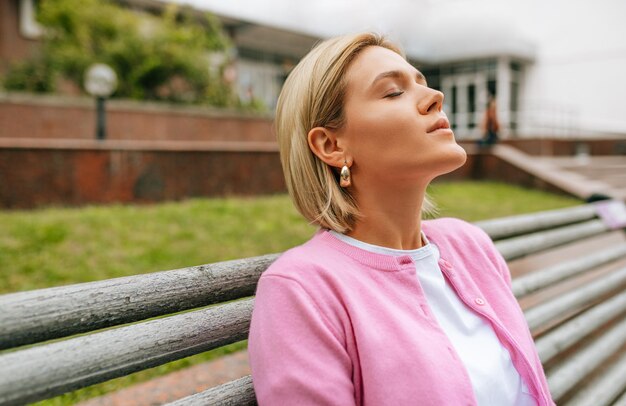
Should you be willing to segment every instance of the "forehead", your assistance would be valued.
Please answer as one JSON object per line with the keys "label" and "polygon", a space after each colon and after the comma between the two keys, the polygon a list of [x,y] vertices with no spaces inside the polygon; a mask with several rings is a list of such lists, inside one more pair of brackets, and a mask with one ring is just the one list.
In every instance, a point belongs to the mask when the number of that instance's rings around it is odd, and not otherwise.
{"label": "forehead", "polygon": [[416,69],[406,61],[402,56],[391,50],[378,46],[369,46],[360,52],[358,56],[351,63],[346,75],[347,83],[349,89],[356,90],[357,86],[363,90],[367,89],[378,74],[388,71],[399,70],[403,70],[413,76]]}

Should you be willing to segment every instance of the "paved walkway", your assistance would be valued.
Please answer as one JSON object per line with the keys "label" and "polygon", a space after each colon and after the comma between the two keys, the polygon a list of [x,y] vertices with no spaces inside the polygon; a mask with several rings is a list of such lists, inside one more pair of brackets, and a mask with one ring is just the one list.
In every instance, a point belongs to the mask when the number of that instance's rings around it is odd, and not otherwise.
{"label": "paved walkway", "polygon": [[243,350],[212,361],[197,365],[142,383],[123,389],[119,391],[77,404],[81,406],[153,406],[160,405],[203,391],[207,389],[250,374],[247,351]]}

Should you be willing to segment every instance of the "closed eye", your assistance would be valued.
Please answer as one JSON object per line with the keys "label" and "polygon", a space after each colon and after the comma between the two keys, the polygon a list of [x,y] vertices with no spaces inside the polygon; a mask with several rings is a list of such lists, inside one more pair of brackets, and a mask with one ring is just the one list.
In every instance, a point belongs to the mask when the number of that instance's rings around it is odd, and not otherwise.
{"label": "closed eye", "polygon": [[385,98],[387,98],[396,97],[401,95],[405,92],[403,91],[398,91],[389,94],[385,96],[383,97]]}

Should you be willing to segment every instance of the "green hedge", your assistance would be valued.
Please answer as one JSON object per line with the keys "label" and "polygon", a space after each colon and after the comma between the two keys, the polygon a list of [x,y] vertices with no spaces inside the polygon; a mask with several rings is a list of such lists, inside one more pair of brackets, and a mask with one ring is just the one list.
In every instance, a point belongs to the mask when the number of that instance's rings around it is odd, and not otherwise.
{"label": "green hedge", "polygon": [[[39,92],[54,92],[61,81],[68,81],[78,88],[83,89],[84,75],[88,67],[94,63],[106,63],[114,69],[118,76],[118,87],[113,97],[174,102],[205,104],[228,107],[243,107],[229,85],[223,79],[223,70],[230,61],[228,57],[231,45],[218,20],[215,16],[172,4],[165,6],[162,15],[153,15],[124,8],[112,2],[101,0],[45,0],[40,3],[38,19],[45,32],[39,52],[31,58],[11,67],[3,81],[4,87],[8,90]],[[222,53],[223,62],[210,68],[210,55]],[[258,100],[250,105],[258,108]]]}

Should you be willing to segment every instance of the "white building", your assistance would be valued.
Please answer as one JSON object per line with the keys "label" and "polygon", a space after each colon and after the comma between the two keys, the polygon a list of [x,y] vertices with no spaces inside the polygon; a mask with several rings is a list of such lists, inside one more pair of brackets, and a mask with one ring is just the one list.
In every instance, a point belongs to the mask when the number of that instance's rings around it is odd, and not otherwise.
{"label": "white building", "polygon": [[[289,0],[179,0],[266,29],[252,28],[250,34],[240,33],[241,41],[247,41],[251,48],[240,53],[238,81],[242,95],[249,89],[272,106],[285,72],[292,63],[291,57],[309,49],[314,39],[355,31],[374,30],[385,33],[403,45],[411,61],[425,73],[430,83],[445,92],[447,113],[455,124],[458,137],[478,137],[478,126],[489,93],[495,93],[505,136],[562,136],[626,134],[626,107],[623,98],[626,93],[626,23],[626,2],[619,0],[426,0],[346,0],[309,2]],[[252,38],[264,45],[261,53],[255,53]],[[271,31],[282,31],[276,37]],[[291,46],[290,54],[283,53]]]}

